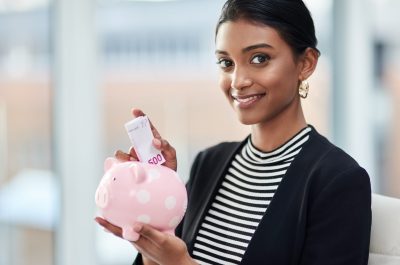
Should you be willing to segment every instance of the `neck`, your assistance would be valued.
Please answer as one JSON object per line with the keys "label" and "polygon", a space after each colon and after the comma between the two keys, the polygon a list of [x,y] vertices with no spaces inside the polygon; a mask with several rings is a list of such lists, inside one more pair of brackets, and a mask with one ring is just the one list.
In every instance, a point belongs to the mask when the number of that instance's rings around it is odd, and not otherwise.
{"label": "neck", "polygon": [[271,151],[277,148],[286,142],[301,130],[307,126],[307,125],[300,103],[299,103],[297,107],[292,110],[289,109],[285,112],[280,114],[279,117],[257,124],[252,125],[251,130],[252,143],[259,149],[265,152]]}

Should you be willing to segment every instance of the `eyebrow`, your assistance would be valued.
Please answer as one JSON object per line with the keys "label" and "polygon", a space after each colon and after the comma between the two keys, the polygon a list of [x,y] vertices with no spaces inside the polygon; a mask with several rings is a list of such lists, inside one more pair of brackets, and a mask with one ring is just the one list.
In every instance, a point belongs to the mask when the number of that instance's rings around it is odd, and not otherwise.
{"label": "eyebrow", "polygon": [[[246,47],[242,49],[242,53],[245,53],[255,49],[262,48],[274,48],[270,45],[265,43],[259,43],[261,44],[257,44]],[[221,54],[228,55],[228,52],[220,50],[216,50],[215,53],[217,54]]]}

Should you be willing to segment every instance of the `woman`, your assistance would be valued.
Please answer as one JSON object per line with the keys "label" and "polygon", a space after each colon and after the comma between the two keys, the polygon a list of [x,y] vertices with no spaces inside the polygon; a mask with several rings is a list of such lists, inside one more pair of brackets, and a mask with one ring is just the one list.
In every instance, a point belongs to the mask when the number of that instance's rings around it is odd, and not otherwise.
{"label": "woman", "polygon": [[[306,122],[301,105],[301,98],[306,98],[308,91],[307,80],[315,70],[319,55],[313,22],[310,13],[302,1],[266,0],[228,0],[224,6],[216,31],[216,56],[220,71],[220,87],[242,124],[251,125],[251,134],[241,143],[223,143],[205,150],[198,154],[193,164],[187,186],[189,198],[188,210],[174,237],[157,231],[146,225],[137,225],[134,229],[142,235],[133,245],[141,252],[134,264],[225,264],[320,265],[325,264],[345,265],[367,264],[371,222],[371,193],[369,175],[351,157],[331,143]],[[154,145],[163,152],[167,161],[165,165],[175,170],[177,165],[175,151],[153,126],[155,138]],[[118,236],[122,236],[120,229],[97,217],[97,222]],[[120,159],[136,159],[135,152],[131,150],[130,155],[119,152],[115,155]],[[139,110],[133,110],[133,116],[145,115]]]}

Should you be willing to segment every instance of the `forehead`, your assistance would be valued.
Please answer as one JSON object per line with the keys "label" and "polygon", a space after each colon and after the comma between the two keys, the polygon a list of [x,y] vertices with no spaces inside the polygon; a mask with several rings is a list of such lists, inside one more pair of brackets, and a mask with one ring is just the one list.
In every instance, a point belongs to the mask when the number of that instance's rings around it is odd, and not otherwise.
{"label": "forehead", "polygon": [[216,38],[216,49],[225,51],[237,49],[242,49],[249,46],[262,43],[265,43],[271,46],[275,49],[286,48],[290,48],[287,43],[283,40],[277,30],[269,26],[261,24],[251,22],[243,19],[240,19],[236,21],[229,21],[224,23],[220,25]]}

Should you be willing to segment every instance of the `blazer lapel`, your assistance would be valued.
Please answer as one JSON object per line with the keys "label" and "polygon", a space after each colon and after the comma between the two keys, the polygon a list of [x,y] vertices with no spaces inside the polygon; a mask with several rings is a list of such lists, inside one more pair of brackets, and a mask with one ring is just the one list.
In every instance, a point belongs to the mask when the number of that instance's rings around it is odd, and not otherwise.
{"label": "blazer lapel", "polygon": [[306,201],[309,185],[309,177],[314,170],[316,165],[323,155],[321,151],[327,149],[321,147],[326,143],[321,138],[314,128],[310,133],[310,138],[292,163],[281,182],[270,204],[246,250],[241,263],[242,265],[267,264],[291,264],[298,254],[299,249],[295,247],[301,241],[304,235],[298,233],[303,230],[298,226],[307,218],[302,214],[306,211],[304,208],[308,201]]}
{"label": "blazer lapel", "polygon": [[[234,156],[242,146],[247,142],[247,137],[244,141],[229,145],[228,148],[224,148],[213,157],[213,163],[205,163],[200,173],[202,182],[200,189],[199,196],[194,196],[197,200],[187,207],[195,207],[190,210],[191,214],[185,217],[185,223],[188,225],[184,225],[183,229],[182,238],[188,245],[189,252],[192,252],[194,244],[194,240],[202,220],[203,220],[207,210],[210,206],[215,196],[227,170]],[[211,170],[210,166],[216,168],[216,170]]]}

